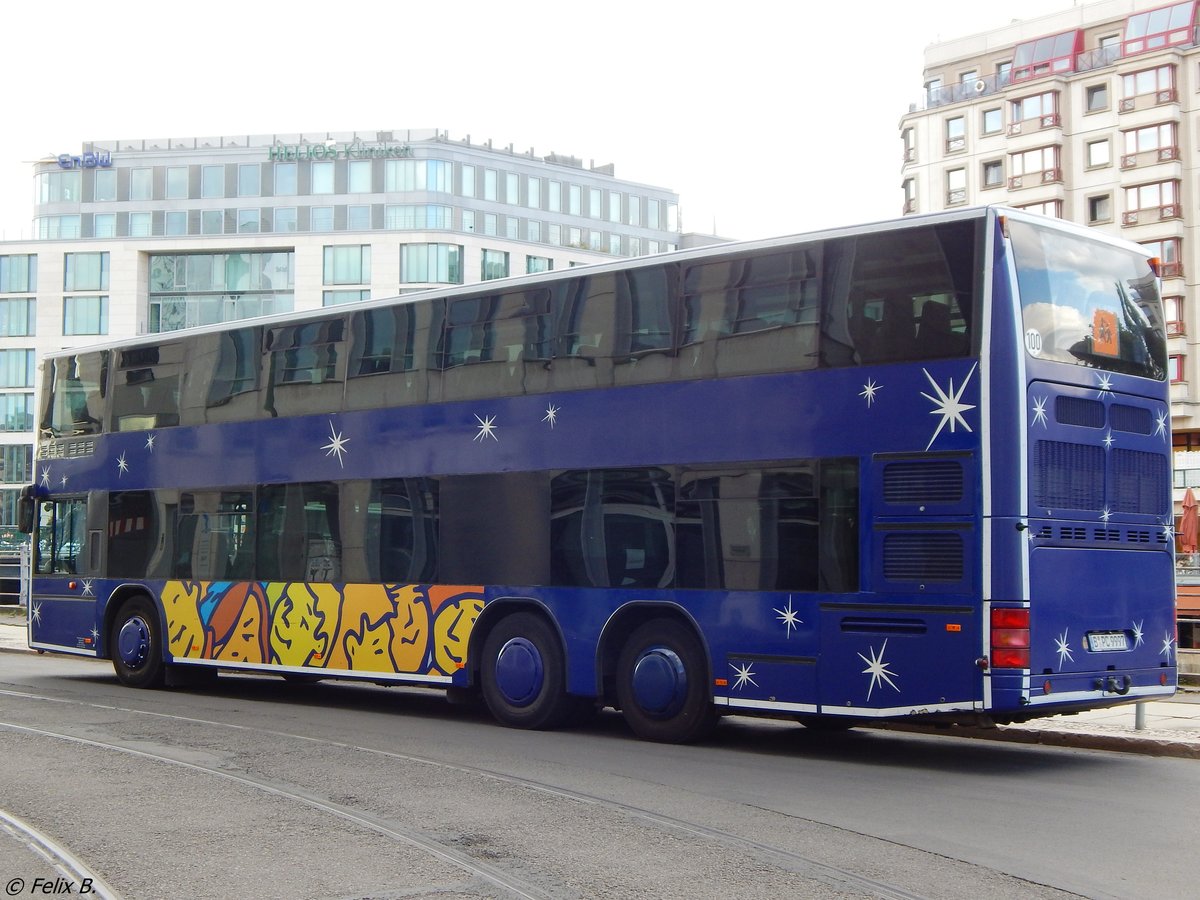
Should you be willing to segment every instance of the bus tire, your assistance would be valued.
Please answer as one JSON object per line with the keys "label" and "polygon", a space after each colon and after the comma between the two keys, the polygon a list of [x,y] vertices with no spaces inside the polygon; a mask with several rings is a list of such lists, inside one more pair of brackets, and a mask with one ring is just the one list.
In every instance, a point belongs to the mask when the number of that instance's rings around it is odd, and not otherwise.
{"label": "bus tire", "polygon": [[649,621],[638,627],[624,645],[618,659],[616,677],[617,696],[623,716],[635,734],[641,739],[669,743],[688,743],[706,736],[716,723],[716,712],[709,695],[705,654],[699,639],[691,628],[676,620],[663,618]]}
{"label": "bus tire", "polygon": [[573,700],[565,691],[565,655],[555,632],[543,617],[527,612],[519,612],[502,618],[491,631],[484,642],[480,678],[483,698],[493,717],[506,726],[527,729],[551,729],[563,724],[574,707]]}
{"label": "bus tire", "polygon": [[145,594],[128,598],[121,606],[110,631],[110,651],[115,673],[123,685],[139,688],[159,687],[163,684],[165,672],[161,631],[156,605]]}

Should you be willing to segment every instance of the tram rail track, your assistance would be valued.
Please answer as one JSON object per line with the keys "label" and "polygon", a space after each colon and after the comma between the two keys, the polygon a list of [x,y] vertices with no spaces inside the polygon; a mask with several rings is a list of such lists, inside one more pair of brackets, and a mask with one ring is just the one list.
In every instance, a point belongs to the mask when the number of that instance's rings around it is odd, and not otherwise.
{"label": "tram rail track", "polygon": [[[446,772],[477,777],[559,800],[589,805],[676,835],[683,835],[752,856],[757,860],[836,892],[846,892],[887,900],[926,900],[926,895],[777,846],[704,823],[660,813],[644,807],[497,770],[310,735],[229,722],[13,690],[0,690],[0,696],[35,702],[75,704],[82,707],[209,728],[218,728],[280,740],[289,740],[346,752],[365,754],[406,765],[431,767]],[[182,748],[179,756],[131,746],[119,741],[36,727],[0,719],[0,729],[125,754],[202,773],[304,805],[339,820],[361,827],[429,854],[457,868],[485,885],[517,898],[567,897],[457,848],[452,841],[359,808],[349,806],[296,785],[282,784],[244,772],[182,758],[194,748]]]}

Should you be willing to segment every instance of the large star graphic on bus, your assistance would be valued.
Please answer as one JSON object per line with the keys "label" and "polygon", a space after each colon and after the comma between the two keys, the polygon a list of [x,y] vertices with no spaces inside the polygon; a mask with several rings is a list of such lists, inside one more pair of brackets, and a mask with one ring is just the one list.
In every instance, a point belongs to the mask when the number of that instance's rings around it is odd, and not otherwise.
{"label": "large star graphic on bus", "polygon": [[1063,633],[1055,639],[1056,646],[1055,651],[1059,656],[1058,664],[1061,672],[1065,660],[1073,662],[1073,658],[1067,637],[1068,633],[1065,628]]}
{"label": "large star graphic on bus", "polygon": [[889,670],[890,663],[884,660],[887,643],[887,639],[885,639],[877,654],[874,647],[869,647],[870,658],[860,653],[856,654],[868,665],[861,674],[870,674],[871,678],[869,683],[867,699],[869,701],[874,688],[882,682],[886,683],[899,693],[900,689],[891,678],[898,677],[898,674]]}
{"label": "large star graphic on bus", "polygon": [[1048,427],[1046,407],[1049,398],[1043,397],[1033,398],[1033,425],[1041,424],[1044,428]]}
{"label": "large star graphic on bus", "polygon": [[863,390],[858,395],[866,400],[869,409],[872,405],[876,398],[876,394],[882,389],[882,385],[875,383],[873,379],[869,378],[863,386]]}
{"label": "large star graphic on bus", "polygon": [[552,404],[548,404],[545,415],[542,420],[543,422],[547,422],[550,426],[553,429],[557,421],[558,414],[561,408]]}
{"label": "large star graphic on bus", "polygon": [[1143,627],[1144,619],[1133,623],[1132,629],[1135,642],[1135,649],[1143,644],[1144,640],[1144,634]]}
{"label": "large star graphic on bus", "polygon": [[340,467],[344,468],[344,456],[348,451],[345,445],[350,441],[343,434],[337,431],[331,419],[330,421],[330,441],[319,449],[327,450],[326,456],[336,456],[338,460]]}
{"label": "large star graphic on bus", "polygon": [[1167,657],[1167,662],[1171,662],[1172,651],[1174,643],[1174,635],[1168,631],[1164,637],[1164,639],[1159,652]]}
{"label": "large star graphic on bus", "polygon": [[1156,416],[1155,430],[1154,435],[1163,437],[1165,440],[1167,433],[1167,415],[1165,411],[1159,410]]}
{"label": "large star graphic on bus", "polygon": [[50,483],[50,467],[45,467],[42,471],[40,479],[43,486],[48,488]]}
{"label": "large star graphic on bus", "polygon": [[116,461],[118,469],[119,476],[122,476],[129,471],[129,466],[124,452],[122,452]]}
{"label": "large star graphic on bus", "polygon": [[935,407],[930,413],[941,417],[936,429],[925,450],[931,447],[948,423],[951,433],[955,432],[957,423],[969,432],[973,431],[962,414],[976,407],[962,402],[962,397],[978,364],[973,364],[961,386],[956,391],[953,377],[949,381],[948,387],[945,391],[937,383],[927,369],[922,369],[937,396],[921,392]]}
{"label": "large star graphic on bus", "polygon": [[736,676],[735,681],[734,688],[740,690],[748,683],[757,687],[758,685],[753,679],[754,672],[752,671],[750,663],[736,664],[730,663],[730,667],[733,669]]}
{"label": "large star graphic on bus", "polygon": [[792,608],[792,597],[789,595],[787,603],[784,609],[773,608],[773,611],[777,614],[776,619],[785,625],[786,635],[789,639],[791,631],[804,622],[798,618],[798,612]]}
{"label": "large star graphic on bus", "polygon": [[478,415],[474,415],[478,423],[478,431],[473,440],[482,442],[489,437],[498,442],[498,438],[495,433],[497,427],[495,423],[495,416],[487,416],[482,418]]}
{"label": "large star graphic on bus", "polygon": [[1112,393],[1112,379],[1110,374],[1106,373],[1097,373],[1098,382],[1097,386],[1098,392],[1098,396],[1102,397],[1107,393]]}

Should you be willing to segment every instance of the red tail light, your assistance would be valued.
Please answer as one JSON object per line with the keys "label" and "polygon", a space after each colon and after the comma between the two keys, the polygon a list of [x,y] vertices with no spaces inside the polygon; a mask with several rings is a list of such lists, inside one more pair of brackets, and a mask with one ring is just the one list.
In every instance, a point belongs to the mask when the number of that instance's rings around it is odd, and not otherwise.
{"label": "red tail light", "polygon": [[991,612],[991,647],[990,660],[992,668],[1028,668],[1030,664],[1030,614],[1028,608],[994,608]]}

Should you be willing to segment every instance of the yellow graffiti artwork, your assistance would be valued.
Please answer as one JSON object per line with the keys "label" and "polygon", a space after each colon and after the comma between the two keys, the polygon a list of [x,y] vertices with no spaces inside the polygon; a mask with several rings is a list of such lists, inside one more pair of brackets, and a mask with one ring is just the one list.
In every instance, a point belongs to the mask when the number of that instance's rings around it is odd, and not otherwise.
{"label": "yellow graffiti artwork", "polygon": [[445,674],[452,674],[465,665],[470,632],[483,608],[483,599],[468,596],[458,598],[447,603],[439,609],[433,625],[434,659],[437,667]]}
{"label": "yellow graffiti artwork", "polygon": [[421,672],[428,650],[430,626],[430,615],[428,599],[421,587],[409,585],[388,587],[396,612],[392,625],[391,654],[396,666],[396,671],[406,673]]}
{"label": "yellow graffiti artwork", "polygon": [[357,671],[371,671],[392,673],[396,671],[396,665],[390,654],[392,632],[390,627],[391,617],[382,622],[372,624],[368,621],[367,616],[363,614],[357,627],[348,631],[345,640],[345,650],[350,668]]}
{"label": "yellow graffiti artwork", "polygon": [[272,661],[285,665],[323,667],[326,663],[333,630],[337,624],[337,613],[341,599],[340,593],[332,584],[272,583],[267,585],[267,597],[271,607],[270,649]]}
{"label": "yellow graffiti artwork", "polygon": [[199,604],[202,594],[202,583],[171,581],[164,585],[162,600],[167,625],[168,649],[173,658],[204,658],[205,631],[199,615]]}

